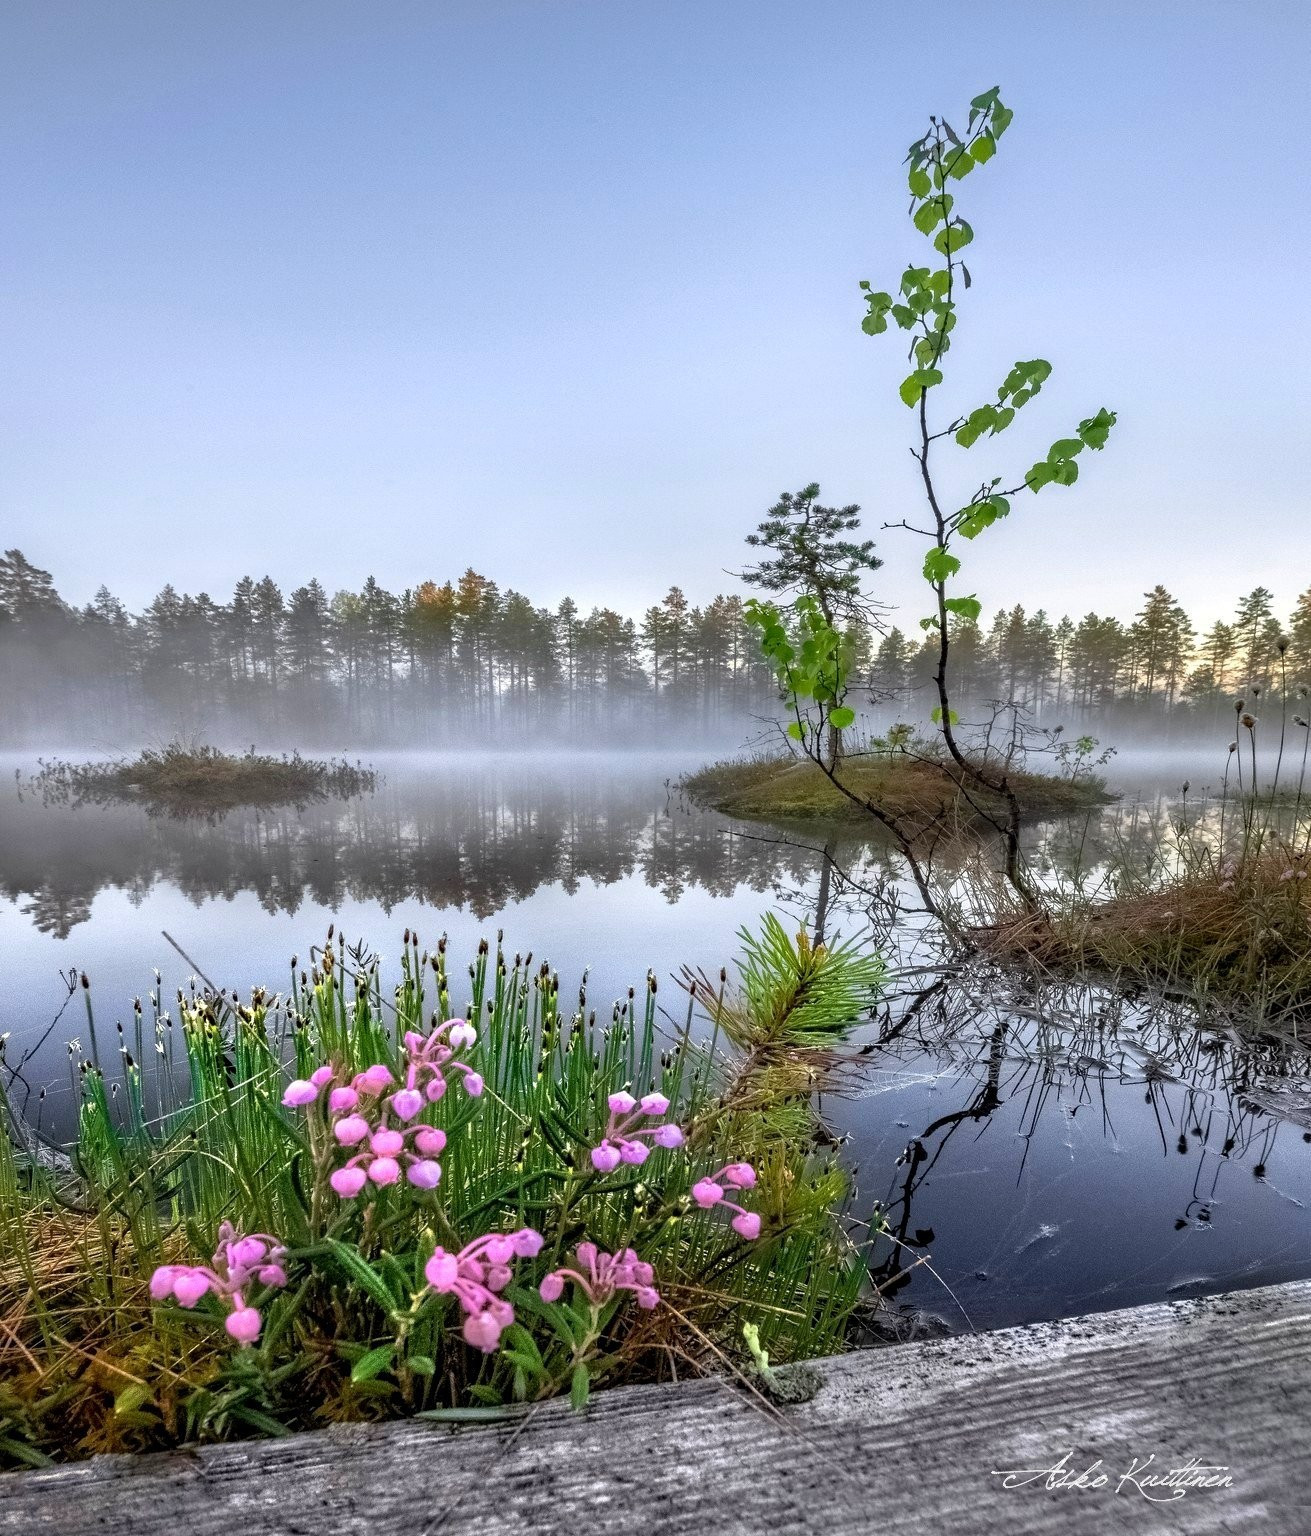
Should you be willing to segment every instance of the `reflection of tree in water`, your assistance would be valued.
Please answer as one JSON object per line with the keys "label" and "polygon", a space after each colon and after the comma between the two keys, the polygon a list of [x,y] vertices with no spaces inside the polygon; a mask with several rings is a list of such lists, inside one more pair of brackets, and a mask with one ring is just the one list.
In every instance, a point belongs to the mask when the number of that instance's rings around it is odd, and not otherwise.
{"label": "reflection of tree in water", "polygon": [[111,887],[141,899],[158,882],[169,882],[195,902],[252,891],[267,911],[294,914],[306,901],[334,909],[346,900],[377,902],[385,909],[416,898],[438,908],[465,907],[483,919],[554,881],[572,893],[585,880],[606,884],[637,875],[672,902],[694,887],[724,895],[743,885],[764,892],[780,879],[803,883],[816,867],[812,849],[757,835],[713,814],[690,810],[662,785],[613,773],[516,768],[493,772],[472,766],[396,778],[368,797],[296,808],[240,809],[211,822],[150,818],[134,807],[52,806],[16,793],[0,800],[0,892],[17,902],[39,930],[62,937],[88,918],[95,895]]}
{"label": "reflection of tree in water", "polygon": [[[1003,1104],[1016,1108],[1021,1149],[1015,1170],[1018,1188],[1040,1123],[1045,1115],[1093,1116],[1108,1143],[1117,1141],[1115,1100],[1124,1108],[1123,1089],[1139,1089],[1155,1120],[1163,1155],[1192,1158],[1195,1164],[1189,1201],[1171,1217],[1173,1230],[1211,1225],[1221,1184],[1238,1177],[1237,1165],[1261,1179],[1280,1138],[1311,1140],[1311,1133],[1265,1112],[1273,1084],[1306,1082],[1311,1063],[1305,1046],[1271,1039],[1251,1040],[1199,1028],[1195,1014],[1183,1006],[1161,1002],[1149,1005],[1092,986],[1054,983],[1036,987],[991,969],[967,970],[889,1003],[867,1060],[895,1073],[899,1061],[912,1061],[922,1071],[926,1056],[941,1067],[940,1086],[953,1085],[957,1107],[937,1116],[908,1140],[881,1205],[888,1231],[875,1247],[871,1280],[886,1298],[908,1285],[917,1264],[939,1234],[915,1223],[916,1198],[961,1130],[980,1138]],[[1148,1268],[1160,1252],[1160,1234],[1126,1244],[1126,1256]]]}

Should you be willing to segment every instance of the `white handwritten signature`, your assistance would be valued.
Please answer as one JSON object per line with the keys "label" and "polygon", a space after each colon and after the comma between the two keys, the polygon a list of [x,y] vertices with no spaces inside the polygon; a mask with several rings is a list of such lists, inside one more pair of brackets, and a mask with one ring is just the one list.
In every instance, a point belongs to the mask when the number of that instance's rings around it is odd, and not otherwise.
{"label": "white handwritten signature", "polygon": [[1072,1465],[1073,1451],[1068,1451],[1056,1463],[1042,1468],[992,1469],[991,1476],[1000,1477],[1006,1490],[1038,1486],[1050,1491],[1091,1491],[1111,1489],[1117,1494],[1134,1490],[1150,1501],[1163,1502],[1181,1498],[1193,1490],[1233,1487],[1229,1466],[1206,1464],[1194,1456],[1179,1466],[1167,1466],[1152,1453],[1143,1458],[1134,1456],[1128,1470],[1115,1472],[1099,1458],[1079,1471]]}

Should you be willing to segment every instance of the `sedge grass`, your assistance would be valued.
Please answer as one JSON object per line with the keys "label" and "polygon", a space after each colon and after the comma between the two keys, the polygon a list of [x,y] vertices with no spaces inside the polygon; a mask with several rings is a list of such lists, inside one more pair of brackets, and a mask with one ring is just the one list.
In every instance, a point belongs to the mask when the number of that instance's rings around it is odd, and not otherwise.
{"label": "sedge grass", "polygon": [[[971,897],[979,946],[997,958],[1028,961],[1055,975],[1090,971],[1129,987],[1145,987],[1206,1007],[1221,1007],[1233,1021],[1253,1031],[1300,1032],[1311,1011],[1311,808],[1306,795],[1308,724],[1281,700],[1276,732],[1262,754],[1262,724],[1242,698],[1235,701],[1235,738],[1229,745],[1218,795],[1192,794],[1186,781],[1175,806],[1167,814],[1133,806],[1116,830],[1114,844],[1091,871],[1077,856],[1074,879],[1054,883],[1038,911],[1018,911],[996,884],[978,875]],[[1289,727],[1303,735],[1295,751],[1290,749]],[[1296,785],[1284,781],[1296,769]]]}
{"label": "sedge grass", "polygon": [[[829,1055],[877,995],[884,969],[874,953],[794,939],[771,917],[760,935],[745,934],[741,989],[716,988],[706,1040],[690,1000],[676,1027],[663,1016],[654,976],[598,1021],[581,989],[575,1006],[562,1006],[560,979],[546,966],[483,944],[465,976],[448,976],[445,940],[428,953],[407,933],[398,984],[386,989],[379,959],[330,935],[283,995],[179,993],[176,1020],[160,1009],[143,1063],[126,1043],[112,1077],[87,1061],[81,1068],[79,1130],[64,1177],[0,1139],[0,1455],[12,1465],[397,1415],[492,1409],[593,1384],[668,1376],[738,1359],[743,1322],[753,1323],[772,1358],[784,1361],[841,1349],[868,1288],[866,1266],[844,1220],[849,1180],[820,1141],[809,1099]],[[288,1079],[330,1060],[349,1072],[380,1061],[398,1071],[403,1033],[451,1016],[456,995],[480,1033],[470,1056],[486,1081],[481,1099],[453,1090],[424,1114],[449,1135],[438,1190],[382,1189],[357,1202],[337,1199],[316,1164],[306,1115],[281,1103]],[[266,1326],[256,1348],[233,1348],[217,1312],[151,1303],[147,1280],[157,1264],[203,1260],[221,1221],[276,1235],[289,1247],[287,1287],[260,1300]],[[434,1240],[453,1248],[479,1234],[527,1225],[545,1236],[541,1258],[520,1266],[508,1292],[517,1315],[501,1352],[486,1357],[467,1348],[450,1313],[415,1305]],[[655,1267],[663,1303],[652,1312],[611,1304],[583,1350],[577,1327],[538,1297],[534,1282],[586,1236],[608,1251],[631,1246]],[[605,1126],[608,1094],[663,1091],[688,1141],[603,1177],[588,1159]],[[761,1237],[748,1243],[688,1197],[692,1181],[735,1159],[754,1164]]]}

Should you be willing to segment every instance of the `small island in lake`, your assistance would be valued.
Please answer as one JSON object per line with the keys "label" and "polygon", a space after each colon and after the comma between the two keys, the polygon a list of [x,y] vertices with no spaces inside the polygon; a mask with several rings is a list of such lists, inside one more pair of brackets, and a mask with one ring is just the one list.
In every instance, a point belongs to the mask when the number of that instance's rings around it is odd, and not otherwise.
{"label": "small island in lake", "polygon": [[60,761],[45,763],[32,781],[47,797],[89,803],[134,802],[178,816],[212,815],[241,806],[300,805],[333,797],[343,799],[374,790],[378,776],[374,770],[345,760],[317,760],[301,756],[299,752],[278,756],[257,754],[253,747],[246,754],[228,754],[212,746],[174,742],[160,749],[144,749],[136,758],[77,764]]}
{"label": "small island in lake", "polygon": [[[869,812],[835,785],[820,765],[808,757],[782,752],[770,756],[720,761],[687,776],[681,784],[694,803],[737,817],[758,820],[823,823],[857,823],[869,821]],[[843,755],[839,777],[848,790],[894,817],[930,821],[953,814],[965,825],[1003,811],[1002,797],[970,784],[967,795],[961,773],[948,761],[907,752],[881,750]],[[1091,775],[1059,776],[1016,770],[1008,778],[1026,819],[1039,819],[1107,805],[1114,799],[1101,779]]]}

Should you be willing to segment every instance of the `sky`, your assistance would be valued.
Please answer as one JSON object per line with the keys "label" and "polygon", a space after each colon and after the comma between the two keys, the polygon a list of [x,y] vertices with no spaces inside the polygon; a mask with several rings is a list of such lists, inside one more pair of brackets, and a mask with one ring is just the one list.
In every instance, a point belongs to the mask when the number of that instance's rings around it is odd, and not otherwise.
{"label": "sky", "polygon": [[697,602],[734,585],[748,533],[782,491],[819,480],[826,502],[859,503],[885,562],[871,589],[911,624],[923,608],[919,541],[883,527],[919,512],[900,334],[864,337],[858,280],[889,288],[931,249],[908,223],[902,157],[933,111],[963,121],[970,96],[997,84],[1016,116],[994,160],[957,189],[976,241],[941,407],[947,416],[987,399],[1016,358],[1047,357],[1053,378],[1005,438],[943,456],[943,488],[958,504],[994,473],[1014,483],[1048,444],[1104,405],[1120,414],[1108,449],[1085,456],[1078,485],[1017,498],[1013,515],[970,548],[962,579],[984,604],[1130,615],[1159,580],[1204,624],[1262,583],[1287,607],[1311,581],[1305,533],[1311,312],[1308,290],[1311,5],[1304,0],[935,0],[935,4],[774,0],[277,0],[7,0],[0,18],[0,548],[17,545],[79,603],[103,583],[138,608],[166,582],[223,599],[243,574],[356,589],[370,573],[395,591],[473,567],[536,598],[640,611],[676,582]]}

